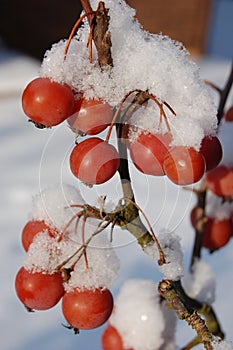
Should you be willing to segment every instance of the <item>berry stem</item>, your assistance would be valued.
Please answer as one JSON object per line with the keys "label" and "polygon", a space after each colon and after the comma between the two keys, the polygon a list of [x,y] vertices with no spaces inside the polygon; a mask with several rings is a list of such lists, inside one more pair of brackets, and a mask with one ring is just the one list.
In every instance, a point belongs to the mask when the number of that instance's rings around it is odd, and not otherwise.
{"label": "berry stem", "polygon": [[72,29],[66,44],[64,52],[64,60],[66,60],[66,58],[70,44],[71,44],[71,41],[76,31],[80,25],[84,18],[95,14],[95,12],[91,11],[93,12],[89,12],[82,15],[76,22]]}
{"label": "berry stem", "polygon": [[126,201],[130,203],[137,208],[138,211],[140,211],[144,218],[149,228],[151,234],[159,252],[159,257],[158,264],[161,265],[165,264],[166,262],[165,255],[157,238],[154,232],[149,220],[144,212],[140,207],[140,206],[130,199],[126,197],[124,197],[120,200]]}

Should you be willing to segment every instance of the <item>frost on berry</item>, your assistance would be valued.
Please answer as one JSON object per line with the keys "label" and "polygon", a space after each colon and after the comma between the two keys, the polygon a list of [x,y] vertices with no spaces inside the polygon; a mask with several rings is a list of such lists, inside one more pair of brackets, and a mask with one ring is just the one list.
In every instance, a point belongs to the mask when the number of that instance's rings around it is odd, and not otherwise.
{"label": "frost on berry", "polygon": [[[41,76],[50,78],[56,81],[69,84],[75,91],[83,93],[85,98],[101,99],[107,102],[114,108],[128,92],[136,89],[148,92],[156,96],[159,100],[168,102],[176,112],[176,116],[168,112],[168,120],[173,136],[173,145],[183,145],[199,149],[202,140],[205,135],[214,135],[217,127],[216,108],[211,90],[200,78],[198,66],[190,60],[188,51],[178,42],[174,41],[168,37],[160,34],[151,34],[144,30],[134,18],[135,11],[123,1],[106,0],[105,5],[109,9],[111,40],[112,44],[111,51],[114,64],[109,75],[109,69],[103,70],[99,68],[95,47],[93,47],[93,63],[89,59],[89,52],[86,46],[89,34],[89,27],[88,20],[84,21],[84,26],[80,28],[72,41],[65,61],[63,60],[66,41],[63,40],[53,45],[51,49],[46,52],[41,69]],[[141,117],[136,119],[136,125],[140,125],[143,129],[152,131],[158,129],[159,115],[158,107],[151,103],[146,108],[137,114]],[[97,0],[90,1],[93,10],[99,5]]]}
{"label": "frost on berry", "polygon": [[[176,234],[172,232],[168,232],[164,231],[158,235],[158,240],[165,255],[166,263],[159,266],[159,268],[163,275],[168,279],[176,281],[180,279],[184,275],[183,258],[183,253],[180,242],[180,237],[176,235]],[[145,253],[149,255],[153,260],[158,260],[159,258],[157,247],[153,244],[148,246],[144,249]]]}
{"label": "frost on berry", "polygon": [[192,268],[192,273],[186,274],[183,280],[183,285],[185,289],[187,294],[191,297],[203,303],[213,304],[215,297],[216,282],[214,274],[209,264],[202,260],[200,260],[195,262]]}
{"label": "frost on berry", "polygon": [[[161,306],[159,297],[156,286],[152,280],[134,279],[125,282],[120,291],[115,301],[115,307],[109,321],[111,325],[117,329],[123,340],[124,346],[126,348],[132,348],[135,350],[146,350],[159,349],[166,341],[171,343],[174,335],[174,328],[172,325],[165,330],[167,324],[165,319],[168,315],[165,314]],[[165,332],[168,339],[164,338]],[[173,323],[174,319],[169,319]]]}
{"label": "frost on berry", "polygon": [[84,289],[107,288],[111,287],[113,283],[116,279],[118,277],[118,273],[120,266],[119,260],[113,248],[105,241],[101,247],[100,238],[98,239],[98,245],[93,245],[87,248],[86,250],[88,262],[88,270],[85,263],[84,257],[83,255],[76,264],[69,280],[65,285],[65,289],[68,291],[72,290],[75,288]]}
{"label": "frost on berry", "polygon": [[23,265],[26,269],[34,272],[38,272],[45,271],[49,273],[52,273],[56,271],[57,267],[61,264],[79,248],[79,245],[74,243],[71,239],[64,239],[59,242],[55,238],[48,235],[46,231],[37,234],[30,246],[23,263]]}

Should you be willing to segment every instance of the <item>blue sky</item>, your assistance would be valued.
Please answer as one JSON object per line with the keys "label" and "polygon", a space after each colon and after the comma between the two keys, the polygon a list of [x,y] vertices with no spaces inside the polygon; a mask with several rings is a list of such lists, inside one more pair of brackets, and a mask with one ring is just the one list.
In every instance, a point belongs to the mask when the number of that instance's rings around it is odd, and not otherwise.
{"label": "blue sky", "polygon": [[211,55],[225,57],[229,58],[233,58],[233,0],[213,0],[213,12],[211,20],[208,43],[207,48],[207,53]]}

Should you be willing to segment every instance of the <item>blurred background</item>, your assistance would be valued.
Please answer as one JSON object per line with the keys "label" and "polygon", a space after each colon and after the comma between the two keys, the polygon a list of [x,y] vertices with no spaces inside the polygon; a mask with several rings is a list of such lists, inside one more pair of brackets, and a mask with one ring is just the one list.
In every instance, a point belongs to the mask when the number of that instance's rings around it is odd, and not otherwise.
{"label": "blurred background", "polygon": [[[137,10],[137,17],[145,29],[155,33],[161,32],[168,35],[174,39],[183,42],[193,56],[199,56],[204,54],[211,55],[219,55],[225,57],[233,57],[233,51],[232,39],[233,31],[233,0],[178,0],[174,2],[173,0],[128,0],[129,5],[133,7]],[[31,1],[27,0],[16,1],[12,0],[1,0],[0,5],[0,36],[2,45],[19,50],[41,60],[46,49],[50,48],[51,44],[63,38],[67,38],[72,27],[78,17],[81,10],[81,6],[79,0],[68,0],[64,1],[60,0],[35,0]]]}

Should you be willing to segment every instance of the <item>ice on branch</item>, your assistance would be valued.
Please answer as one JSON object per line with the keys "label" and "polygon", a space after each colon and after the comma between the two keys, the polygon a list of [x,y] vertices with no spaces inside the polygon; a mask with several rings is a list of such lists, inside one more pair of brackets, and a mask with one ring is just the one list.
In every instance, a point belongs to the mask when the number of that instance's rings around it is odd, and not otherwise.
{"label": "ice on branch", "polygon": [[[69,48],[65,61],[64,59],[65,39],[53,45],[51,49],[46,52],[41,69],[41,76],[50,78],[56,81],[69,84],[77,92],[82,92],[86,98],[99,98],[109,102],[112,106],[116,107],[128,92],[136,89],[146,91],[154,95],[161,101],[166,101],[176,113],[176,117],[165,108],[168,120],[173,136],[173,145],[183,145],[195,147],[198,151],[203,136],[215,134],[217,124],[215,103],[210,87],[206,86],[200,77],[198,66],[189,58],[189,54],[182,44],[174,41],[168,37],[161,34],[151,34],[143,29],[135,18],[135,11],[127,5],[124,1],[106,0],[105,5],[109,10],[110,22],[109,29],[111,34],[113,66],[100,70],[95,49],[93,47],[93,60],[90,64],[89,53],[87,46],[90,28],[87,19],[74,37]],[[160,127],[158,107],[151,102],[147,108],[139,111],[133,122],[147,130],[154,131]],[[92,9],[97,9],[98,0],[91,0]]]}
{"label": "ice on branch", "polygon": [[[110,324],[116,328],[123,339],[124,347],[127,348],[132,348],[135,350],[145,350],[168,349],[168,345],[170,349],[174,349],[173,339],[174,341],[175,318],[168,314],[161,305],[160,298],[157,292],[157,288],[153,281],[149,280],[136,279],[126,281],[122,287],[116,299],[114,311],[109,320]],[[169,326],[167,329],[167,321],[169,319]]]}
{"label": "ice on branch", "polygon": [[[170,232],[165,232],[160,233],[157,238],[163,251],[165,255],[166,263],[158,267],[160,270],[165,277],[165,278],[176,281],[180,279],[184,274],[183,257],[183,253],[180,242],[180,237],[175,234],[176,233]],[[159,260],[159,255],[158,250],[155,244],[149,245],[144,249],[145,253],[149,255],[153,260]]]}
{"label": "ice on branch", "polygon": [[69,185],[62,184],[62,186],[52,186],[48,188],[43,190],[37,195],[33,198],[33,202],[31,214],[31,218],[35,220],[43,220],[50,226],[54,227],[59,230],[63,229],[72,217],[80,209],[69,207],[72,205],[80,205],[84,204],[81,194],[76,187]]}
{"label": "ice on branch", "polygon": [[215,277],[210,265],[202,260],[197,260],[194,264],[192,268],[192,273],[185,275],[183,281],[183,285],[185,289],[187,294],[191,297],[203,303],[211,304],[215,301],[215,296],[216,282]]}

